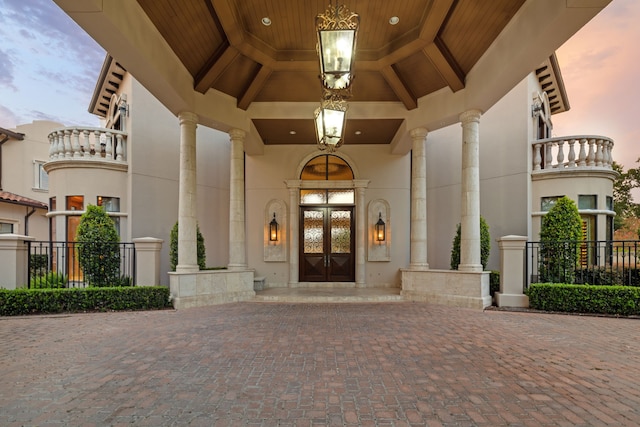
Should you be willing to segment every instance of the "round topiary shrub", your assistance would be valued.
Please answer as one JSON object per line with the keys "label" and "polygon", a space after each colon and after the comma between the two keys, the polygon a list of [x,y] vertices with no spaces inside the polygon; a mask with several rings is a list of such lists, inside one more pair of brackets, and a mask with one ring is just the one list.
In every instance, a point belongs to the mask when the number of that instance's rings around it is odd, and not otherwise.
{"label": "round topiary shrub", "polygon": [[[484,218],[481,215],[480,220],[481,265],[482,264],[484,270],[486,270],[491,246],[489,227]],[[452,245],[450,267],[453,270],[457,270],[460,263],[460,253],[461,231],[461,224],[458,222],[455,236]]]}
{"label": "round topiary shrub", "polygon": [[565,283],[573,284],[575,277],[575,271],[578,263],[582,238],[582,220],[575,202],[568,197],[564,196],[556,200],[555,204],[542,219],[540,235],[540,247],[539,268],[540,282]]}
{"label": "round topiary shrub", "polygon": [[120,283],[120,238],[113,221],[102,207],[89,205],[81,217],[76,236],[79,265],[83,273],[83,280],[90,286],[102,287],[114,285]]}
{"label": "round topiary shrub", "polygon": [[[175,271],[178,263],[178,222],[176,222],[172,229],[170,233],[170,265],[171,271]],[[200,270],[204,270],[206,267],[206,255],[204,239],[199,229],[199,226],[197,226],[197,262]]]}

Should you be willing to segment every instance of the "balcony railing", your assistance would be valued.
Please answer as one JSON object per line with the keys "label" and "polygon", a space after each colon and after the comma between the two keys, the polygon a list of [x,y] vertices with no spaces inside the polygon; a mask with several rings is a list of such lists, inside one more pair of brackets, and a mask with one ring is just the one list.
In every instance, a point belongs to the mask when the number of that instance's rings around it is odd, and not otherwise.
{"label": "balcony railing", "polygon": [[48,136],[50,145],[49,154],[49,161],[69,159],[89,159],[119,162],[127,162],[127,133],[122,131],[102,128],[82,127],[67,127],[51,132]]}
{"label": "balcony railing", "polygon": [[612,151],[614,143],[610,138],[599,136],[571,136],[569,137],[559,137],[536,140],[532,142],[532,151],[533,171],[546,171],[573,170],[581,168],[595,168],[612,169]]}

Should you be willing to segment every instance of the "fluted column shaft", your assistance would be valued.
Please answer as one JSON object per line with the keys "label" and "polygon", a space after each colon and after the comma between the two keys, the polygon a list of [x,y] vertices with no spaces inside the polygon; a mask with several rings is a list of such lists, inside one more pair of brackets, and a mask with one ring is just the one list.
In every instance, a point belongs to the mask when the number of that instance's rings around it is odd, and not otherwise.
{"label": "fluted column shaft", "polygon": [[415,128],[410,133],[412,140],[411,187],[411,218],[410,241],[410,269],[428,269],[427,256],[427,214],[426,153],[426,138],[428,131],[423,128]]}
{"label": "fluted column shaft", "polygon": [[231,144],[230,167],[230,206],[229,229],[229,269],[247,269],[246,256],[245,215],[245,193],[244,170],[244,142],[246,133],[239,129],[233,129],[229,132]]}
{"label": "fluted column shaft", "polygon": [[462,271],[482,271],[480,240],[480,198],[479,159],[479,125],[481,112],[477,110],[469,110],[460,115],[462,130],[462,171],[461,194],[461,229],[460,252],[460,263],[458,269]]}
{"label": "fluted column shaft", "polygon": [[179,173],[178,228],[178,263],[176,267],[176,272],[191,272],[199,270],[197,259],[197,207],[196,190],[197,186],[196,165],[196,132],[198,116],[190,112],[183,112],[178,115],[180,126],[180,169]]}
{"label": "fluted column shaft", "polygon": [[355,257],[356,255],[355,271],[356,287],[366,287],[366,276],[365,257],[367,233],[366,226],[365,192],[364,183],[355,187],[356,199],[356,248]]}
{"label": "fluted column shaft", "polygon": [[299,207],[300,181],[295,181],[295,185],[288,183],[289,197],[289,237],[290,250],[289,257],[289,285],[299,283]]}

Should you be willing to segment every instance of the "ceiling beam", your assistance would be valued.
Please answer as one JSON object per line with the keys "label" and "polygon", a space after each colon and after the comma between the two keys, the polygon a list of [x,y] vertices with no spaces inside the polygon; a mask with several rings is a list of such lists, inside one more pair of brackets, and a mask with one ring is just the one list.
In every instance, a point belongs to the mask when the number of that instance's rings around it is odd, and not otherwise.
{"label": "ceiling beam", "polygon": [[194,83],[194,87],[196,91],[204,94],[214,83],[229,65],[236,59],[240,52],[235,48],[226,44],[209,59],[203,68],[197,73]]}
{"label": "ceiling beam", "polygon": [[435,41],[424,48],[423,52],[428,58],[442,77],[447,83],[453,92],[463,89],[465,84],[465,77],[462,70],[439,37],[435,39]]}
{"label": "ceiling beam", "polygon": [[428,41],[434,41],[447,19],[451,12],[455,7],[457,0],[435,0],[427,13],[421,29],[419,38]]}
{"label": "ceiling beam", "polygon": [[392,66],[388,66],[381,69],[380,71],[384,78],[398,98],[405,106],[409,110],[417,108],[417,101],[407,88],[393,68]]}
{"label": "ceiling beam", "polygon": [[273,71],[270,67],[262,66],[246,91],[238,101],[238,108],[245,110],[249,107],[249,105],[253,102]]}

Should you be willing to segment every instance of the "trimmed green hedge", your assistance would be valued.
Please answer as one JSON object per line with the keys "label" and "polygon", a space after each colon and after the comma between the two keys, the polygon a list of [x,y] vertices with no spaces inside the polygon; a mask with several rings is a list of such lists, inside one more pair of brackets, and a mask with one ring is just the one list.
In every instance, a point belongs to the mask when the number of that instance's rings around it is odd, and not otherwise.
{"label": "trimmed green hedge", "polygon": [[117,287],[53,289],[22,289],[12,290],[0,289],[0,316],[52,313],[98,311],[139,310],[164,309],[171,306],[169,288],[160,286],[156,287],[139,286],[141,287]]}
{"label": "trimmed green hedge", "polygon": [[625,286],[601,286],[546,283],[531,284],[526,293],[528,295],[530,308],[548,311],[619,315],[640,315],[640,288]]}

